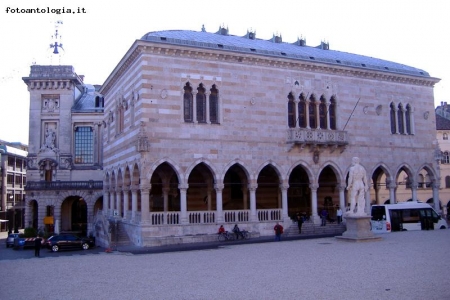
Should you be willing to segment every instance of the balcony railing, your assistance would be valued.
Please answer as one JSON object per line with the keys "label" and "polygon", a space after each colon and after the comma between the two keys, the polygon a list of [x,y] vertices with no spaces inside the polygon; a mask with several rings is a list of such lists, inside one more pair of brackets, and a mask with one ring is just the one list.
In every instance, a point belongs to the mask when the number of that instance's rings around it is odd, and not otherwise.
{"label": "balcony railing", "polygon": [[90,181],[54,181],[50,182],[42,181],[29,181],[26,183],[25,190],[65,190],[72,189],[85,190],[98,189],[103,190],[103,181]]}
{"label": "balcony railing", "polygon": [[346,131],[336,130],[314,129],[296,128],[292,128],[288,130],[287,143],[293,143],[307,145],[319,145],[342,146],[346,146],[348,143],[348,136]]}

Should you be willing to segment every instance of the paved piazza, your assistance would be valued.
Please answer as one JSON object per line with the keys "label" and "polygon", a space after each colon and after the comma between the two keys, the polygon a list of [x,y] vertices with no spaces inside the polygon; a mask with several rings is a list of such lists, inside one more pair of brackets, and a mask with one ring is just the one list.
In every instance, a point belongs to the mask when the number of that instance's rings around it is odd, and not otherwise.
{"label": "paved piazza", "polygon": [[78,250],[67,256],[0,260],[0,269],[3,275],[3,283],[0,292],[0,299],[195,299],[450,299],[450,261],[447,253],[450,248],[450,230],[435,231],[399,232],[383,235],[383,241],[356,243],[343,241],[333,238],[328,238],[236,245],[228,245],[212,250],[187,251],[153,254],[134,254],[122,252],[105,253],[99,252],[80,256]]}

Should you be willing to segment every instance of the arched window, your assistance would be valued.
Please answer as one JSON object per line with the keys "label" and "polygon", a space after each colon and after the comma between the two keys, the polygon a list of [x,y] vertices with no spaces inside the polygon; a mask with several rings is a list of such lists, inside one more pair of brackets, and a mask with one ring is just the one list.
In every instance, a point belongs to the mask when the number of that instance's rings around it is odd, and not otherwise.
{"label": "arched window", "polygon": [[425,177],[425,185],[428,189],[429,188],[432,186],[432,182],[430,176],[427,174]]}
{"label": "arched window", "polygon": [[290,94],[289,92],[288,99],[288,127],[291,128],[295,128],[296,124],[295,110],[295,106],[294,97],[291,92]]}
{"label": "arched window", "polygon": [[396,126],[395,107],[394,103],[391,103],[390,108],[390,117],[391,133],[394,134],[396,133]]}
{"label": "arched window", "polygon": [[184,107],[184,121],[187,122],[193,122],[193,101],[192,88],[188,82],[184,87],[183,103]]}
{"label": "arched window", "polygon": [[402,104],[399,104],[397,112],[398,125],[398,129],[400,134],[404,134],[405,133],[404,128],[404,124],[403,113],[404,113]]}
{"label": "arched window", "polygon": [[445,179],[445,188],[450,188],[450,176],[446,176]]}
{"label": "arched window", "polygon": [[442,153],[442,157],[441,162],[443,164],[449,164],[450,162],[450,158],[449,153],[450,152],[446,151]]}
{"label": "arched window", "polygon": [[218,114],[218,90],[215,85],[214,84],[210,90],[209,102],[210,122],[215,124],[219,123]]}
{"label": "arched window", "polygon": [[197,121],[200,123],[206,123],[206,100],[205,89],[201,83],[197,89],[196,101]]}
{"label": "arched window", "polygon": [[329,112],[330,120],[330,129],[335,130],[336,130],[336,99],[333,95],[330,100]]}
{"label": "arched window", "polygon": [[309,108],[309,124],[310,128],[317,128],[316,117],[316,103],[314,95],[311,95],[309,101],[310,99]]}
{"label": "arched window", "polygon": [[304,94],[302,93],[299,98],[298,113],[298,123],[300,128],[305,128],[306,126],[306,100]]}
{"label": "arched window", "polygon": [[405,115],[406,123],[406,133],[410,135],[412,134],[411,125],[412,120],[411,119],[412,110],[410,105],[408,104],[406,107],[406,117]]}
{"label": "arched window", "polygon": [[445,133],[443,135],[443,140],[448,140],[448,135],[449,134]]}
{"label": "arched window", "polygon": [[326,100],[324,96],[321,96],[320,100],[319,109],[319,120],[320,128],[323,129],[327,129],[327,111]]}

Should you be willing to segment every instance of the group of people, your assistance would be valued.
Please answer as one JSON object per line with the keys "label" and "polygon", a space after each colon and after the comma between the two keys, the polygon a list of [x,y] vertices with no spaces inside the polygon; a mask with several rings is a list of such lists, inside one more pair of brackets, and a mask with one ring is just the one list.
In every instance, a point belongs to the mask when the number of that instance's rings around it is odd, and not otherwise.
{"label": "group of people", "polygon": [[[239,239],[240,236],[243,240],[245,238],[242,232],[236,223],[232,230],[232,232],[236,235],[236,239]],[[227,232],[224,227],[223,225],[220,225],[218,232],[218,234],[222,234]]]}
{"label": "group of people", "polygon": [[[283,227],[278,221],[274,227],[275,235],[275,239],[276,241],[280,241],[281,239],[281,235],[283,232]],[[240,236],[243,240],[244,239],[244,235],[236,223],[232,230],[232,232],[236,235],[236,239],[239,239]],[[220,225],[218,232],[218,234],[223,234],[227,232],[224,227],[223,225]]]}

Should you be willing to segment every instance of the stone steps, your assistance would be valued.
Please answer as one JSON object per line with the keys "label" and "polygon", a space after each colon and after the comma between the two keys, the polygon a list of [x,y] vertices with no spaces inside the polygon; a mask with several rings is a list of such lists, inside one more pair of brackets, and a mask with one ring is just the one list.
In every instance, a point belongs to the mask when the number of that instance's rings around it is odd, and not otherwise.
{"label": "stone steps", "polygon": [[286,229],[284,231],[285,236],[313,235],[332,234],[340,235],[346,231],[346,227],[344,223],[339,224],[335,223],[327,223],[326,226],[315,225],[313,222],[308,221],[303,223],[302,228],[302,233],[299,235],[297,223],[293,223]]}

